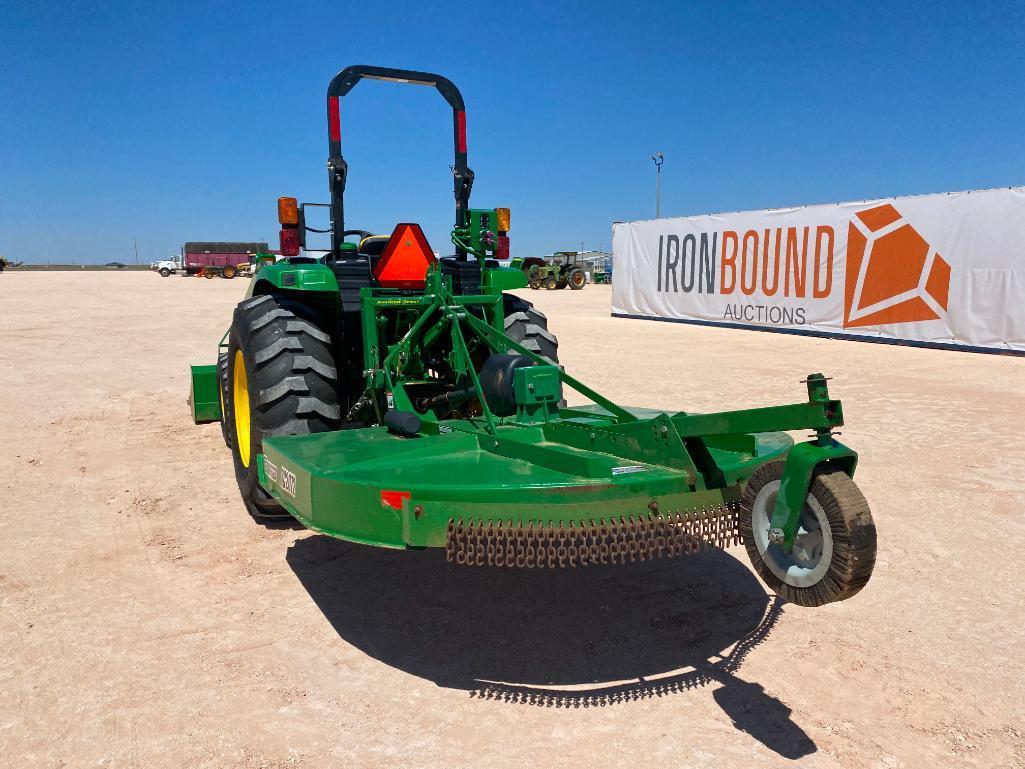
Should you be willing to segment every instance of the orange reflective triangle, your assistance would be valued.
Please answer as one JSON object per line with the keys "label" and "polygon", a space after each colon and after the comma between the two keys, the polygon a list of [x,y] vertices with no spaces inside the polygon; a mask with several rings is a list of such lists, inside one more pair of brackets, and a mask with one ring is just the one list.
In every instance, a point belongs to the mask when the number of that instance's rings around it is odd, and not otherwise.
{"label": "orange reflective triangle", "polygon": [[427,270],[436,260],[427,240],[420,226],[414,223],[401,223],[396,226],[372,273],[380,286],[387,288],[410,288],[415,289],[424,287]]}

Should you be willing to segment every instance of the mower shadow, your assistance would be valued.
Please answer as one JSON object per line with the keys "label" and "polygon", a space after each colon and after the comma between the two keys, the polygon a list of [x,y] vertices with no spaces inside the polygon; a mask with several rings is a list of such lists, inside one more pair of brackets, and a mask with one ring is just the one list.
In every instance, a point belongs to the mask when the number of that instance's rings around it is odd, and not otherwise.
{"label": "mower shadow", "polygon": [[794,759],[816,751],[815,743],[789,717],[789,709],[758,686],[735,677],[745,655],[766,637],[782,611],[747,568],[726,552],[714,550],[684,558],[610,567],[597,566],[560,570],[530,570],[457,567],[446,563],[441,551],[403,552],[353,545],[325,536],[313,536],[297,540],[287,553],[287,563],[342,639],[382,662],[447,688],[462,689],[478,698],[555,707],[593,707],[664,695],[710,684],[719,684],[712,696],[736,726],[784,757]]}

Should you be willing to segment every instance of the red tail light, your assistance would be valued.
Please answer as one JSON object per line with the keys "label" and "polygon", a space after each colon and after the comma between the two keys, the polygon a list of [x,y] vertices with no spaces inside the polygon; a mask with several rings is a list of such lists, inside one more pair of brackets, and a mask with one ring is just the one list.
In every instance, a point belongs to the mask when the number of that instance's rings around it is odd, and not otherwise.
{"label": "red tail light", "polygon": [[280,251],[283,256],[299,256],[300,250],[299,231],[294,228],[282,228],[279,235]]}

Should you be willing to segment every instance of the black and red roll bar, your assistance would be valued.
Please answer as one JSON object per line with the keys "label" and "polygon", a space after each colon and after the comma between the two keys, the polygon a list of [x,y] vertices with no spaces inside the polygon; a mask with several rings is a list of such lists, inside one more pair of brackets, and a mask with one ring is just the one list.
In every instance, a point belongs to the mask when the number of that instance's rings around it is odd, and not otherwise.
{"label": "black and red roll bar", "polygon": [[[431,86],[436,87],[452,108],[454,123],[454,165],[455,227],[465,226],[464,213],[467,209],[474,176],[467,164],[466,126],[464,101],[457,87],[445,77],[433,73],[360,65],[354,65],[341,70],[330,82],[327,93],[329,148],[328,166],[331,195],[331,239],[332,259],[339,259],[344,230],[344,195],[347,173],[347,164],[342,155],[339,101],[363,78]],[[460,249],[459,256],[465,258],[465,253]]]}

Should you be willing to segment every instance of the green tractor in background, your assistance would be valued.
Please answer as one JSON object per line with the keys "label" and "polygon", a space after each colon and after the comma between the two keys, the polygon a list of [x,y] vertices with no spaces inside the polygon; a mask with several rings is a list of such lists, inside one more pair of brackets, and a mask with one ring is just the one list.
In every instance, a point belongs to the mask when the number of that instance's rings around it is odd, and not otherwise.
{"label": "green tractor in background", "polygon": [[574,290],[584,289],[588,277],[580,264],[580,253],[573,251],[560,251],[547,258],[535,257],[517,257],[511,261],[510,266],[521,270],[527,275],[529,287],[534,290],[544,288],[550,290],[562,289],[568,286]]}
{"label": "green tractor in background", "polygon": [[276,261],[276,256],[271,253],[256,252],[252,258],[248,266],[247,271],[250,276],[256,275],[262,268],[268,265],[273,265]]}
{"label": "green tractor in background", "polygon": [[[508,256],[509,210],[468,207],[474,175],[468,166],[463,96],[449,80],[436,74],[355,65],[339,72],[328,87],[329,185],[331,249],[324,258],[304,257],[306,209],[293,198],[278,199],[282,261],[265,264],[255,275],[219,345],[217,363],[192,367],[192,411],[195,422],[220,421],[243,501],[254,518],[293,517],[312,530],[355,543],[413,551],[438,548],[457,567],[549,568],[621,564],[743,543],[755,568],[769,586],[790,601],[810,607],[851,597],[868,582],[876,558],[876,532],[866,500],[852,480],[858,455],[834,439],[844,413],[820,373],[806,376],[807,400],[787,405],[707,413],[620,407],[558,366],[558,342],[542,313],[511,292],[528,284],[523,271],[498,264]],[[390,235],[345,229],[343,200],[348,166],[341,153],[340,99],[365,78],[437,87],[453,110],[455,225],[450,235],[456,254],[437,258],[416,223],[398,223]],[[563,389],[574,390],[590,403],[567,408]],[[785,431],[812,431],[811,440],[795,444]]]}

